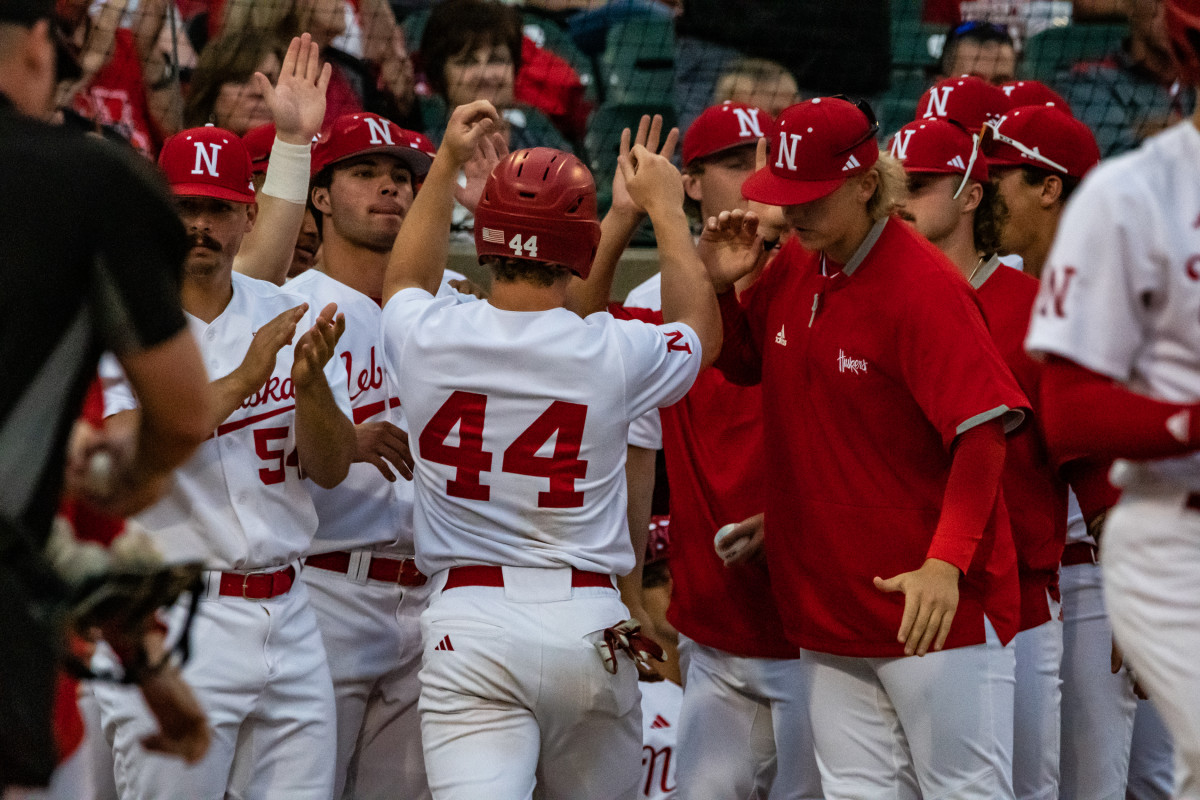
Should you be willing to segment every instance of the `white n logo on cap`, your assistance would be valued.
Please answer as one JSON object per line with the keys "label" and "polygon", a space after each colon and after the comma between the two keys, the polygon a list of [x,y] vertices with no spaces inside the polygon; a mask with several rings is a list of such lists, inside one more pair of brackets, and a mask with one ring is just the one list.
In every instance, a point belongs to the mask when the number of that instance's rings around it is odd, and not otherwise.
{"label": "white n logo on cap", "polygon": [[380,145],[384,144],[391,145],[395,144],[390,130],[387,123],[372,117],[364,117],[370,131],[370,143],[374,145]]}
{"label": "white n logo on cap", "polygon": [[218,153],[223,148],[221,144],[200,142],[194,142],[196,150],[196,157],[194,167],[190,174],[197,175],[207,174],[212,177],[219,177],[217,166]]}
{"label": "white n logo on cap", "polygon": [[916,132],[913,130],[902,130],[897,132],[892,141],[891,150],[891,155],[898,160],[903,161],[907,158],[907,149],[912,136]]}
{"label": "white n logo on cap", "polygon": [[954,87],[952,86],[934,87],[930,89],[930,99],[924,114],[924,118],[938,117],[946,117],[948,113],[947,108],[948,98]]}
{"label": "white n logo on cap", "polygon": [[776,164],[776,168],[784,168],[784,164],[785,158],[787,163],[786,168],[790,171],[795,171],[796,167],[796,152],[798,144],[803,137],[798,134],[790,134],[781,130],[779,152]]}
{"label": "white n logo on cap", "polygon": [[758,117],[758,108],[747,109],[739,108],[734,108],[733,110],[738,120],[739,126],[739,136],[744,138],[753,136],[756,139],[763,136]]}

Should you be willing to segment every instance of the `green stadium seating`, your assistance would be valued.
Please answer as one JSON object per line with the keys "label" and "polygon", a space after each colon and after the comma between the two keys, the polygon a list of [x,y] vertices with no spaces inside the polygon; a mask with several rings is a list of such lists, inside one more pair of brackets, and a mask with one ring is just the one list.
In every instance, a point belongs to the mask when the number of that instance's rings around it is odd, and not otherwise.
{"label": "green stadium seating", "polygon": [[599,61],[604,82],[604,103],[625,105],[632,104],[671,105],[672,101],[674,70],[674,32],[673,21],[656,15],[647,15],[626,20],[613,25],[608,32],[605,49]]}
{"label": "green stadium seating", "polygon": [[1035,35],[1026,42],[1022,56],[1020,70],[1022,76],[1046,82],[1052,80],[1059,73],[1068,69],[1077,62],[1097,59],[1118,47],[1128,32],[1128,26],[1124,24],[1074,24],[1066,26],[1051,28]]}
{"label": "green stadium seating", "polygon": [[525,12],[523,16],[523,30],[525,35],[535,43],[567,61],[578,74],[586,90],[585,95],[589,100],[595,101],[598,97],[598,90],[596,78],[596,69],[592,59],[579,50],[567,31],[559,24],[537,13]]}

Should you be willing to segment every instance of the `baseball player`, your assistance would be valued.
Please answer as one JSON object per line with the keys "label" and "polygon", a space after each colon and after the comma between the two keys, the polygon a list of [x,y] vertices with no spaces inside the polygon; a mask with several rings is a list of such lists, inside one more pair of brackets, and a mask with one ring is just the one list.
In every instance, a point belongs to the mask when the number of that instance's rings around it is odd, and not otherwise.
{"label": "baseball player", "polygon": [[390,121],[372,114],[358,113],[338,118],[314,150],[311,204],[321,218],[322,258],[319,267],[289,281],[287,288],[318,306],[335,301],[350,321],[337,353],[351,400],[359,446],[348,480],[331,490],[312,489],[320,523],[304,572],[327,649],[337,702],[338,744],[334,798],[428,797],[417,712],[421,642],[419,615],[425,608],[429,586],[413,561],[411,464],[404,418],[379,347],[382,283],[391,246],[412,201],[414,185],[425,176],[432,158],[413,144],[414,137]]}
{"label": "baseball player", "polygon": [[[255,190],[257,200],[264,184],[270,158],[276,138],[276,128],[273,122],[252,129],[242,138],[251,159]],[[301,227],[285,277],[292,278],[313,267],[316,261],[320,245],[320,234],[313,213],[306,206]],[[248,273],[250,269],[260,266],[260,262],[242,261]],[[235,261],[235,269],[239,265]]]}
{"label": "baseball player", "polygon": [[[1060,733],[1060,667],[1063,645],[1057,578],[1067,527],[1067,486],[1051,458],[1037,424],[1027,425],[1010,437],[1002,482],[1018,557],[1021,598],[1020,631],[1014,641],[1016,664],[1014,719],[1013,780],[1015,797],[1030,800],[1058,797]],[[947,120],[933,119],[913,122],[900,129],[891,142],[891,154],[903,162],[909,181],[910,194],[900,214],[952,261],[975,290],[995,344],[1037,413],[1040,399],[1040,366],[1024,353],[1023,342],[1038,285],[1035,279],[1001,265],[996,254],[997,236],[994,214],[995,187],[988,180],[988,161],[978,153],[978,139]]]}
{"label": "baseball player", "polygon": [[[1027,349],[1047,357],[1047,430],[1059,430],[1062,447],[1119,458],[1111,476],[1123,493],[1103,526],[1103,571],[1105,599],[1115,635],[1174,737],[1177,754],[1176,798],[1200,798],[1200,674],[1193,659],[1200,639],[1196,626],[1196,519],[1192,492],[1200,485],[1192,418],[1200,391],[1194,282],[1200,197],[1196,172],[1200,140],[1195,117],[1147,141],[1138,150],[1101,165],[1090,174],[1062,216],[1030,328]],[[1200,4],[1168,0],[1165,11],[1173,54],[1187,83],[1200,83],[1200,58],[1191,45],[1200,29]]]}
{"label": "baseball player", "polygon": [[[194,655],[183,671],[209,716],[213,742],[206,757],[194,767],[144,751],[141,742],[151,721],[135,693],[114,684],[95,687],[107,738],[113,743],[118,789],[125,798],[179,797],[328,798],[332,792],[334,732],[332,688],[320,635],[303,583],[297,581],[298,562],[316,530],[317,516],[305,485],[306,479],[330,488],[346,477],[354,450],[354,433],[340,364],[330,360],[345,323],[332,304],[316,316],[300,298],[233,272],[232,261],[254,217],[249,158],[239,139],[226,130],[210,127],[182,131],[165,144],[159,161],[175,194],[192,245],[184,266],[183,305],[213,381],[213,435],[177,474],[166,497],[135,519],[150,532],[168,559],[204,559],[213,569],[206,576],[207,590],[192,630]],[[136,399],[119,378],[105,393],[112,424],[125,417],[136,420]]]}
{"label": "baseball player", "polygon": [[476,247],[494,274],[489,301],[463,304],[433,296],[441,280],[456,174],[499,121],[489,102],[479,100],[453,111],[441,148],[396,240],[385,283],[383,321],[385,360],[394,373],[413,434],[416,490],[415,531],[418,566],[432,578],[433,596],[422,618],[425,646],[420,707],[427,773],[434,798],[530,798],[535,786],[547,798],[634,798],[638,791],[641,738],[635,667],[620,651],[648,650],[621,620],[628,615],[612,580],[636,564],[625,519],[623,459],[629,421],[650,408],[676,402],[721,346],[715,298],[686,228],[679,175],[669,161],[639,145],[620,157],[629,193],[651,215],[663,262],[665,326],[651,326],[596,314],[584,320],[562,307],[572,274],[586,277],[599,243],[594,181],[578,158],[546,147],[514,152],[498,164],[489,177],[476,216]]}
{"label": "baseball player", "polygon": [[746,198],[781,207],[796,233],[740,301],[729,288],[762,258],[752,215],[724,212],[705,226],[717,257],[707,261],[719,292],[726,342],[717,364],[732,382],[761,385],[767,471],[765,542],[772,584],[789,639],[812,661],[811,718],[825,798],[1011,798],[1013,648],[1006,646],[1019,628],[1017,565],[1000,485],[1008,431],[1021,422],[1028,404],[994,346],[970,291],[946,258],[891,213],[903,194],[903,170],[875,144],[876,125],[868,107],[839,98],[817,98],[784,111],[771,135],[772,157],[742,187]]}
{"label": "baseball player", "polygon": [[[821,791],[808,717],[808,669],[796,646],[785,639],[781,618],[768,591],[771,582],[764,563],[748,558],[750,551],[727,561],[713,549],[717,531],[753,519],[742,528],[760,531],[765,487],[761,388],[734,386],[717,369],[703,371],[683,401],[646,416],[661,417],[661,434],[670,485],[674,564],[678,565],[667,619],[683,636],[680,653],[686,665],[686,683],[677,750],[679,795],[695,800],[735,797],[820,798]],[[753,171],[756,145],[774,122],[757,109],[727,103],[707,109],[694,122],[683,139],[684,189],[706,220],[726,208],[744,206],[740,186]],[[650,308],[613,307],[613,313],[660,324],[659,298],[647,292],[643,300]],[[605,224],[624,218],[622,233],[633,233],[642,210],[614,202]],[[588,276],[593,295],[607,297],[613,271],[601,268]],[[614,180],[614,198],[625,198],[619,175]],[[757,275],[741,279],[738,288],[744,290]],[[630,485],[630,496],[646,490]]]}
{"label": "baseball player", "polygon": [[941,80],[928,89],[918,101],[915,116],[916,120],[946,119],[959,125],[969,132],[977,132],[985,123],[996,120],[1013,105],[1003,89],[974,76],[962,75]]}

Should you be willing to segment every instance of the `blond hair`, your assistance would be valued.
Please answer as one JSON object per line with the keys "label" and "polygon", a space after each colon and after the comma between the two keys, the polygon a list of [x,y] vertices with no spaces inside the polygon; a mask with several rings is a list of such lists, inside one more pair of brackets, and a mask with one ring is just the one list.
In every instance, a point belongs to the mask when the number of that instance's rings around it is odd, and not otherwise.
{"label": "blond hair", "polygon": [[891,215],[903,204],[907,197],[907,176],[901,162],[887,152],[881,151],[878,161],[870,169],[877,174],[877,187],[867,203],[867,212],[873,222],[877,222]]}

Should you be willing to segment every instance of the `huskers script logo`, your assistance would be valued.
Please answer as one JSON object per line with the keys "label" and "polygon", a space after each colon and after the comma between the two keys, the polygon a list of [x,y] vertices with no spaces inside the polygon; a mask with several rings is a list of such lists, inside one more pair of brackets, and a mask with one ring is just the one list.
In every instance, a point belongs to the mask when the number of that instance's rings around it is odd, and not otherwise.
{"label": "huskers script logo", "polygon": [[857,375],[866,373],[868,368],[868,362],[864,359],[858,359],[847,357],[843,351],[839,349],[839,356],[837,361],[839,372],[844,373],[848,371],[852,372]]}

